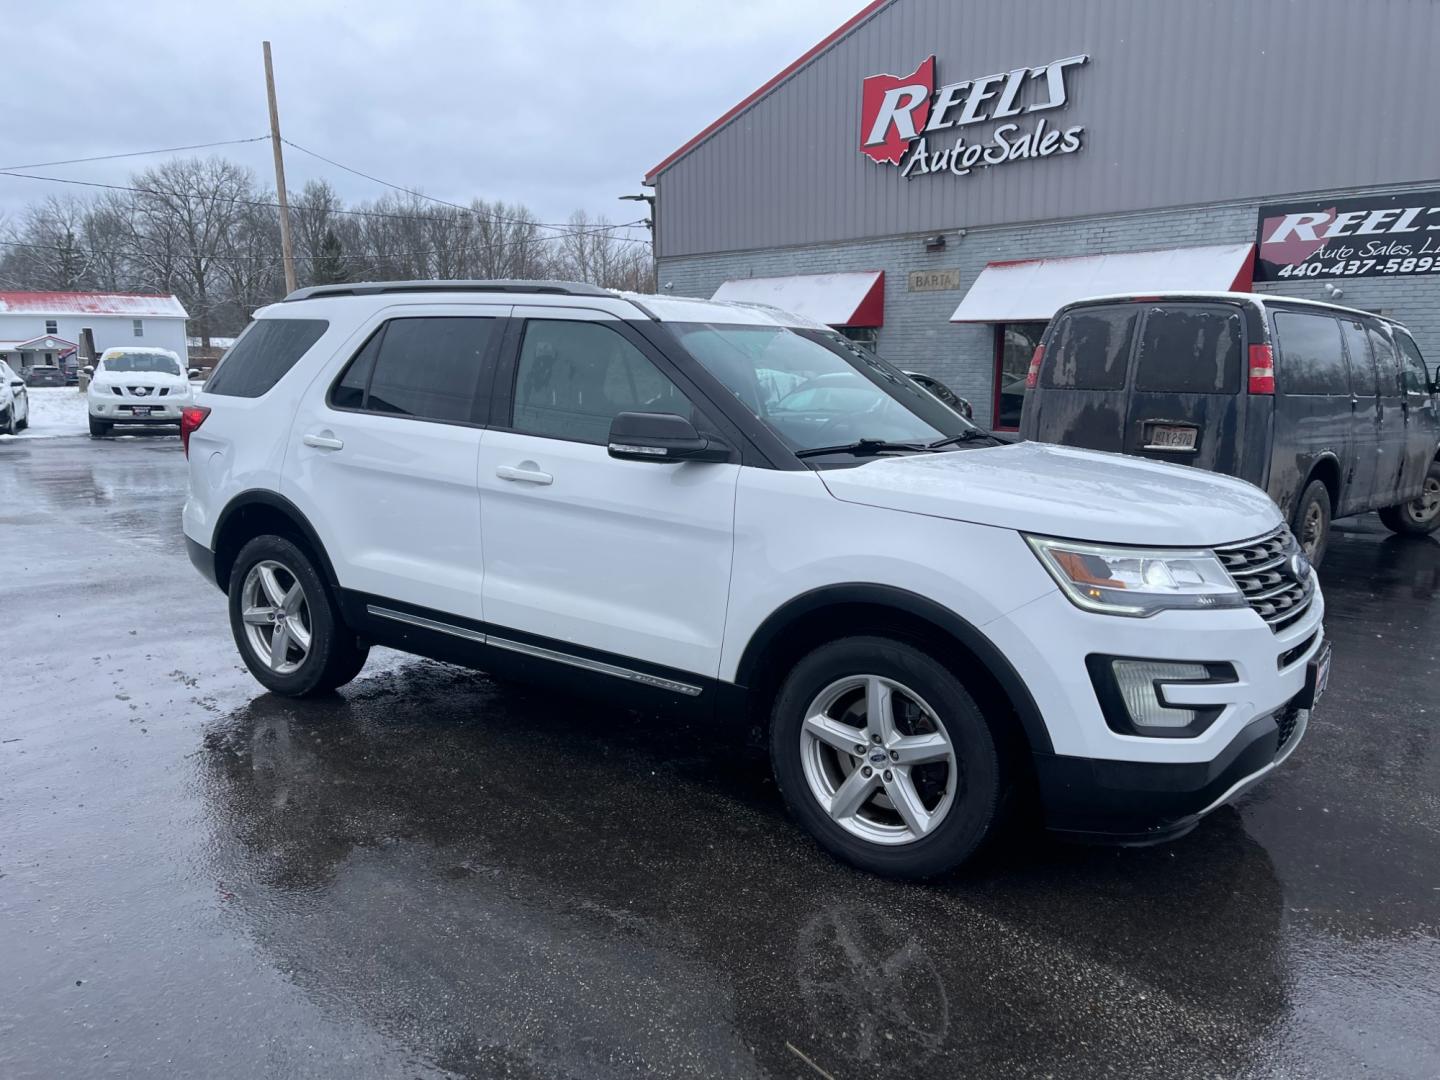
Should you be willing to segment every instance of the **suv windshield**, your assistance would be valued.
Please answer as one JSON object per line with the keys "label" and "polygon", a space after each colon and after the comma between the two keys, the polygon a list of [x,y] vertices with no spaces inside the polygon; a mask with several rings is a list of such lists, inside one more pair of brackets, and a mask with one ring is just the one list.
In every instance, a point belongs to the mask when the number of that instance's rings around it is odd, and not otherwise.
{"label": "suv windshield", "polygon": [[861,452],[901,448],[895,444],[914,444],[915,449],[977,429],[890,364],[835,333],[778,327],[699,323],[671,323],[670,327],[690,353],[755,415],[797,452],[864,442]]}
{"label": "suv windshield", "polygon": [[128,351],[122,354],[102,359],[102,365],[105,371],[115,373],[136,373],[143,372],[176,375],[182,374],[178,362],[167,354],[156,352]]}

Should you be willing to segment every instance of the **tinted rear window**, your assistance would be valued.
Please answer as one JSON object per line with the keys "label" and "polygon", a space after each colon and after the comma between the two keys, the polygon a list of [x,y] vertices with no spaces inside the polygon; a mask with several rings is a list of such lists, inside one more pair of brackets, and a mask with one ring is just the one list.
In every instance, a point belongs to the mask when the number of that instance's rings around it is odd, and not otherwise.
{"label": "tinted rear window", "polygon": [[1118,390],[1125,386],[1130,350],[1139,314],[1138,307],[1128,306],[1073,312],[1061,318],[1044,360],[1044,387],[1056,389]]}
{"label": "tinted rear window", "polygon": [[1286,395],[1349,395],[1350,385],[1343,349],[1339,322],[1331,316],[1296,312],[1277,312],[1274,317],[1279,354],[1276,359],[1278,388]]}
{"label": "tinted rear window", "polygon": [[1146,316],[1137,363],[1136,386],[1139,390],[1184,393],[1234,393],[1238,392],[1243,342],[1243,319],[1237,310],[1213,308],[1151,308]]}
{"label": "tinted rear window", "polygon": [[490,369],[489,355],[501,322],[490,316],[396,318],[385,322],[351,360],[330,393],[330,404],[336,408],[357,409],[425,420],[468,423],[478,422],[482,396]]}
{"label": "tinted rear window", "polygon": [[251,398],[261,396],[270,390],[316,342],[328,327],[328,321],[315,319],[276,319],[259,319],[252,323],[225,355],[204,389],[209,393]]}

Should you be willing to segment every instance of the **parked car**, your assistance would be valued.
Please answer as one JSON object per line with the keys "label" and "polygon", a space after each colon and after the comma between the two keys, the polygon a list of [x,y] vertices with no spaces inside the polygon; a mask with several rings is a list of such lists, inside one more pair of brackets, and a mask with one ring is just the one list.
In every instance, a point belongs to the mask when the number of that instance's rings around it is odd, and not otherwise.
{"label": "parked car", "polygon": [[973,418],[973,407],[969,400],[956,394],[945,384],[938,379],[920,372],[906,370],[904,374],[952,408],[968,419]]}
{"label": "parked car", "polygon": [[1032,785],[1054,830],[1144,843],[1178,836],[1293,753],[1328,675],[1319,584],[1272,501],[1248,483],[1175,466],[1036,443],[999,444],[875,355],[802,318],[706,301],[621,294],[569,283],[414,282],[310,287],[260,311],[182,418],[190,487],[182,522],[191,561],[228,595],[231,627],[243,662],[267,689],[292,697],[330,691],[357,676],[372,644],[595,693],[629,706],[744,719],[767,726],[777,785],[793,814],[834,854],[875,871],[902,876],[934,875],[968,858]]}
{"label": "parked car", "polygon": [[185,369],[173,351],[151,347],[137,348],[107,348],[94,367],[86,392],[90,434],[94,438],[106,436],[117,426],[148,428],[180,425],[183,408],[193,400],[193,390]]}
{"label": "parked car", "polygon": [[25,377],[28,387],[56,387],[65,385],[65,377],[61,368],[56,365],[34,365],[27,370]]}
{"label": "parked car", "polygon": [[1026,439],[1138,455],[1241,477],[1264,489],[1284,511],[1312,564],[1322,562],[1332,519],[1378,509],[1383,524],[1398,533],[1430,533],[1440,525],[1440,422],[1432,383],[1412,334],[1394,320],[1343,307],[1276,296],[1178,293],[1155,296],[1118,296],[1081,301],[1062,308],[1049,325],[1031,364],[1020,432]]}
{"label": "parked car", "polygon": [[14,434],[29,427],[29,403],[26,382],[4,361],[0,359],[0,434]]}

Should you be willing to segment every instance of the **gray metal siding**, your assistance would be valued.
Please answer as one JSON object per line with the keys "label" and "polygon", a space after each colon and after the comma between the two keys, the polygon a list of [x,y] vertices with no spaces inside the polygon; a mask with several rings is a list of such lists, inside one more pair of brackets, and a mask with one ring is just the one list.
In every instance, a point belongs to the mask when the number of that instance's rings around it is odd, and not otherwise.
{"label": "gray metal siding", "polygon": [[[661,257],[1053,219],[1440,178],[1440,140],[1434,138],[1433,103],[1440,99],[1440,3],[1426,0],[895,0],[658,176]],[[937,56],[937,85],[1087,52],[1091,63],[1069,75],[1070,103],[1044,115],[1054,126],[1085,125],[1085,146],[1073,155],[1010,163],[968,175],[902,178],[898,168],[873,163],[858,152],[861,79],[870,74],[908,72],[933,51]],[[963,128],[967,142],[986,141],[995,123]]]}

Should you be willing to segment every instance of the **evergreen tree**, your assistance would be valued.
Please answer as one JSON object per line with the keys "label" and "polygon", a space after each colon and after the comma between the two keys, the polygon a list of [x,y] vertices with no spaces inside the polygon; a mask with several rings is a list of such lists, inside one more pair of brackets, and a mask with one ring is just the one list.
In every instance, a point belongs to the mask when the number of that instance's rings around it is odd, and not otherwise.
{"label": "evergreen tree", "polygon": [[349,272],[341,241],[333,229],[327,228],[319,246],[313,274],[315,284],[325,284],[342,283],[349,280]]}

